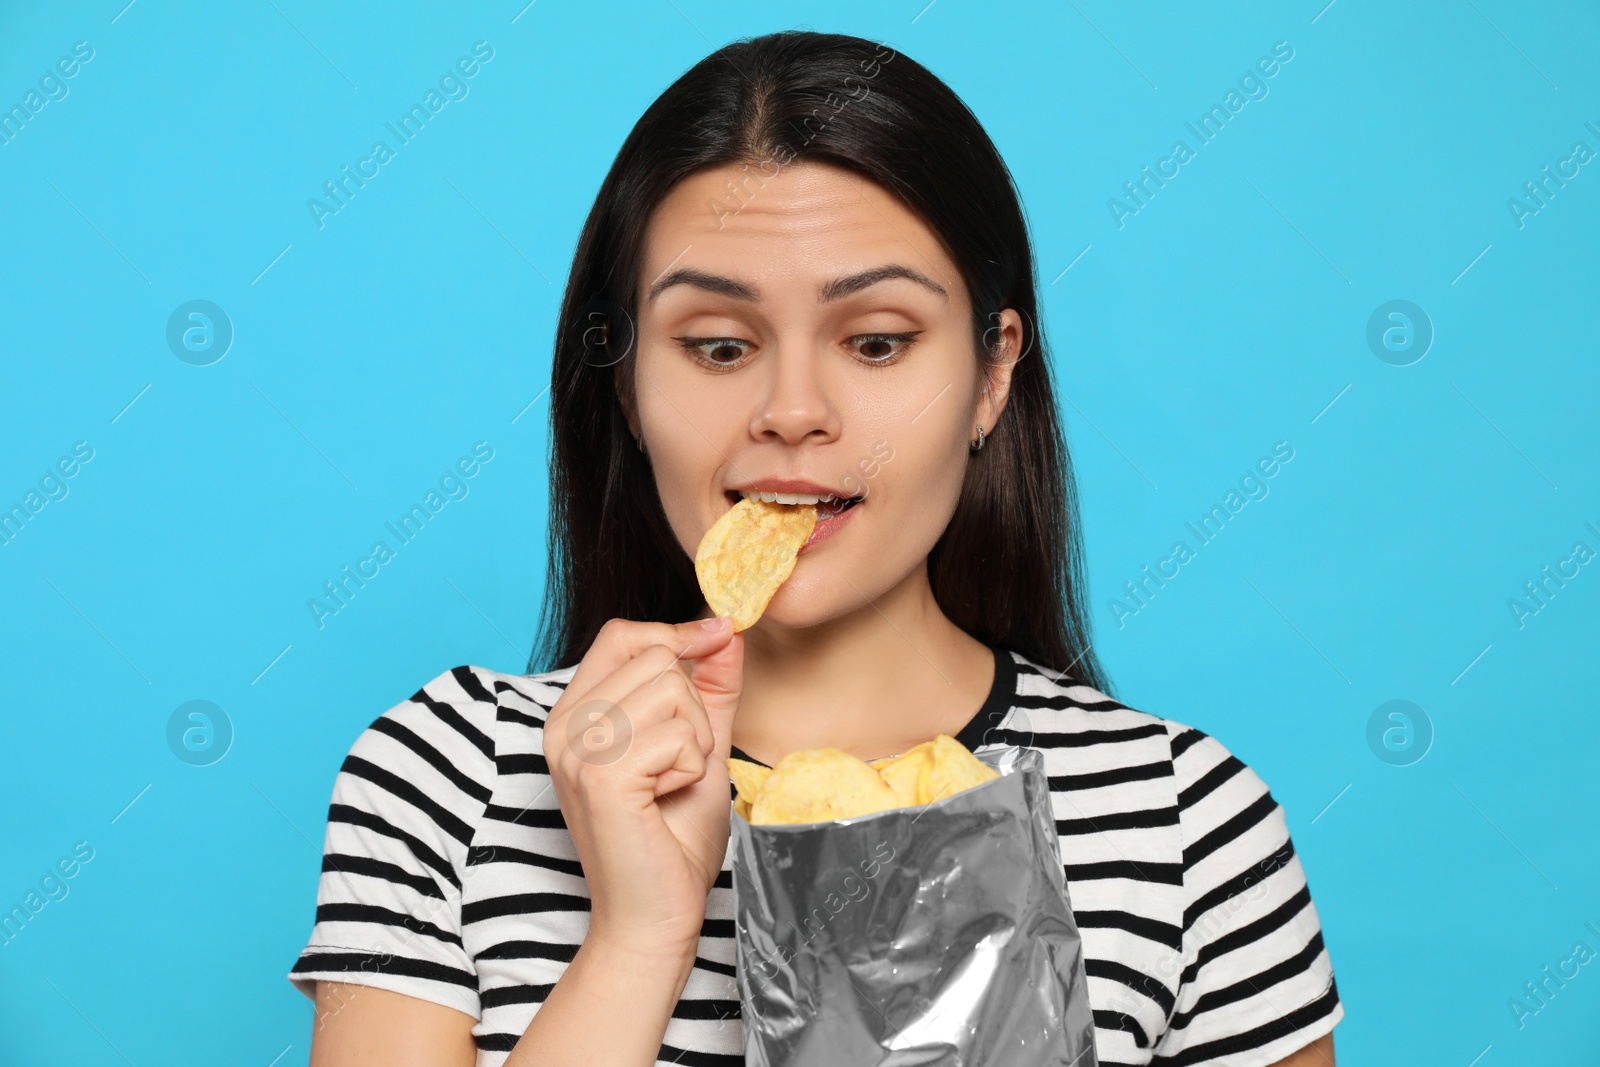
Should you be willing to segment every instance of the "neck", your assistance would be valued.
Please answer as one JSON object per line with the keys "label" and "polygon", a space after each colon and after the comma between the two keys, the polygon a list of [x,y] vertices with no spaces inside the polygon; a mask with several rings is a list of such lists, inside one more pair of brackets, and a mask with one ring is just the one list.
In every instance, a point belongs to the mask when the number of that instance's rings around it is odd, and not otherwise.
{"label": "neck", "polygon": [[993,683],[993,658],[988,648],[952,623],[935,602],[924,563],[898,585],[860,609],[818,625],[801,628],[784,627],[767,618],[745,633],[744,686],[734,727],[733,744],[747,754],[770,765],[790,751],[834,746],[866,760],[899,753],[942,732],[955,735],[978,710]]}

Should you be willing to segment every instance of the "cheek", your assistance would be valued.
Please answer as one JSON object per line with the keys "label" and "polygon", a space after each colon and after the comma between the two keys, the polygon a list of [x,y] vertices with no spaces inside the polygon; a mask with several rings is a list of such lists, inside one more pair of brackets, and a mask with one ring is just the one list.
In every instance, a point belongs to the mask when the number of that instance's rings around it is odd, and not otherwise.
{"label": "cheek", "polygon": [[708,513],[711,491],[707,488],[709,476],[705,472],[696,473],[681,466],[656,457],[653,465],[655,484],[666,519],[680,545],[692,556],[703,534],[716,517]]}
{"label": "cheek", "polygon": [[917,557],[931,549],[948,523],[958,501],[966,468],[966,454],[955,426],[934,423],[931,410],[916,422],[882,430],[862,449],[844,484],[865,496],[864,506],[876,531],[892,531],[895,536],[874,536],[873,552]]}

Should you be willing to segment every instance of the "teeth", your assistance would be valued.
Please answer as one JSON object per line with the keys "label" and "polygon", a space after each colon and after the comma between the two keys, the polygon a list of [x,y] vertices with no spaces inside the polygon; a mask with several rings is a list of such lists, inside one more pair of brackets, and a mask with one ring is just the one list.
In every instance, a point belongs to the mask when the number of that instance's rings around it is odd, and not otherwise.
{"label": "teeth", "polygon": [[755,493],[747,491],[740,491],[743,498],[756,498],[768,503],[795,504],[813,504],[834,502],[837,498],[830,494],[826,495],[797,494],[768,492]]}

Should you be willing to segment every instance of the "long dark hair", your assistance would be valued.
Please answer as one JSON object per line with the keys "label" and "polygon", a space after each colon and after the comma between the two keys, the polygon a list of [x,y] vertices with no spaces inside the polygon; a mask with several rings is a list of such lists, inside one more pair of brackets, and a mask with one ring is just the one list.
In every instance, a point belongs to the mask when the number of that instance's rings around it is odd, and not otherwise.
{"label": "long dark hair", "polygon": [[678,622],[694,617],[705,606],[692,564],[665,519],[649,465],[631,434],[634,330],[643,238],[652,211],[679,181],[703,168],[747,164],[753,177],[794,161],[813,160],[851,169],[895,194],[942,239],[971,296],[974,349],[987,375],[999,309],[1016,308],[1029,335],[1013,371],[1007,408],[969,463],[957,509],[927,560],[932,591],[944,613],[973,638],[1017,651],[1072,680],[1109,691],[1090,643],[1075,484],[1052,393],[1049,357],[1039,324],[1032,246],[1011,174],[977,119],[945,84],[914,60],[860,37],[804,31],[785,31],[734,42],[697,63],[651,103],[621,146],[581,232],[558,318],[550,394],[552,422],[549,563],[543,618],[528,673],[576,664],[609,618]]}

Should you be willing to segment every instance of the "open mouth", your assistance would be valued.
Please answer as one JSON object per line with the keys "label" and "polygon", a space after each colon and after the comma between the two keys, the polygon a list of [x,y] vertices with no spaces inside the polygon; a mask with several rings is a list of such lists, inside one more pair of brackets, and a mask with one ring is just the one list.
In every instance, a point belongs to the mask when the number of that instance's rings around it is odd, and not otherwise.
{"label": "open mouth", "polygon": [[[798,494],[783,494],[784,499],[773,502],[795,505],[803,503],[814,503],[817,508],[819,522],[842,514],[863,501],[863,497],[847,497],[820,498],[812,495]],[[737,504],[744,496],[738,491],[725,491],[725,496],[730,505]]]}

